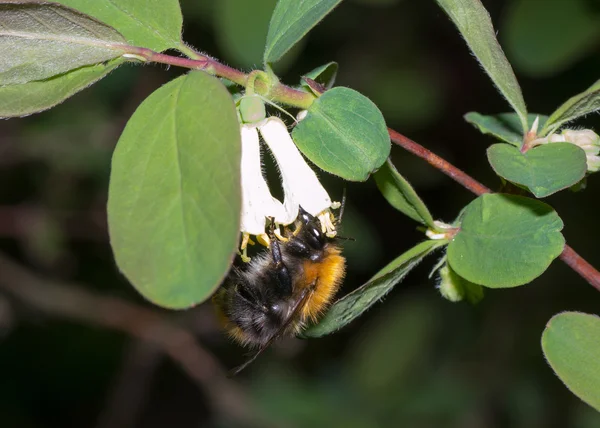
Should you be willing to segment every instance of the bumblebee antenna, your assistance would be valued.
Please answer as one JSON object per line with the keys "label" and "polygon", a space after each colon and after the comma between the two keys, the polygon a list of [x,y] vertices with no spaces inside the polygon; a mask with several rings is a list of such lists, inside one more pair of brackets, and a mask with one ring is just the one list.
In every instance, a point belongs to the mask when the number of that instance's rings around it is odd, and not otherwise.
{"label": "bumblebee antenna", "polygon": [[295,304],[291,313],[286,320],[286,321],[276,333],[272,335],[264,345],[260,347],[258,351],[245,362],[228,373],[228,377],[233,377],[240,373],[244,369],[257,359],[257,357],[263,353],[286,329],[290,324],[314,290],[314,286],[312,287],[308,287],[303,290],[298,300]]}

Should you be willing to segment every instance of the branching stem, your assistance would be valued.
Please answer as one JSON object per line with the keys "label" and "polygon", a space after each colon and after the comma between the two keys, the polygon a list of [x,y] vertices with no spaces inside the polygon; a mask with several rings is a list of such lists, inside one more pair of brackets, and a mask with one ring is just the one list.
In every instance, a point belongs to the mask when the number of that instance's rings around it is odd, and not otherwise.
{"label": "branching stem", "polygon": [[[147,61],[206,71],[213,75],[225,78],[239,85],[247,87],[249,75],[221,63],[186,46],[181,50],[191,58],[177,57],[155,52],[150,49],[132,46],[127,49],[127,53],[142,58]],[[424,147],[392,129],[388,129],[391,141],[425,160],[431,165],[445,174],[478,196],[492,191],[491,190],[464,172]],[[267,97],[275,102],[280,102],[291,106],[305,109],[309,107],[315,99],[313,95],[276,82],[272,87],[268,88],[265,80],[260,78],[253,80],[255,92]],[[570,246],[566,245],[559,258],[594,287],[600,291],[600,272],[578,254]]]}
{"label": "branching stem", "polygon": [[[395,144],[422,158],[431,165],[445,174],[475,194],[479,196],[486,193],[491,193],[491,190],[456,167],[424,147],[394,130],[388,128],[391,141]],[[559,258],[595,288],[600,292],[600,272],[570,247],[570,246],[565,245],[564,249]]]}
{"label": "branching stem", "polygon": [[[128,46],[125,53],[130,57],[136,57],[144,61],[164,64],[198,70],[202,70],[210,74],[227,79],[245,88],[248,83],[249,74],[243,72],[223,64],[214,59],[196,52],[193,52],[194,59],[182,57],[178,57],[156,52],[150,49],[140,47]],[[255,93],[266,97],[275,102],[283,103],[297,108],[306,109],[311,105],[315,98],[313,94],[290,87],[279,82],[274,82],[273,86],[268,87],[265,79],[254,79],[254,89]]]}

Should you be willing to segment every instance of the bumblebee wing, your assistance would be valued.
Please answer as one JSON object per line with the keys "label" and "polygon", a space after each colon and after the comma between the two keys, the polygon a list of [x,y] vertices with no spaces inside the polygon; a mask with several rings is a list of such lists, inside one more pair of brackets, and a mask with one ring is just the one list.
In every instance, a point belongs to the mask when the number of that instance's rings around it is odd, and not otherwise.
{"label": "bumblebee wing", "polygon": [[301,294],[295,303],[290,314],[280,328],[269,338],[267,342],[258,349],[255,354],[251,356],[248,360],[241,365],[230,371],[229,377],[233,377],[239,373],[254,361],[260,355],[278,338],[282,335],[289,326],[293,319],[294,320],[314,290],[314,287],[308,287],[303,290]]}

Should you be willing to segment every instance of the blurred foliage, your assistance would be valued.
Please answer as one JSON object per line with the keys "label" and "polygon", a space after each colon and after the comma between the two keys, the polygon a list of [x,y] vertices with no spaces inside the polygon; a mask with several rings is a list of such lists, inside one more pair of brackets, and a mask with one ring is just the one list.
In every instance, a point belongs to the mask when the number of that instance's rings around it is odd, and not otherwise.
{"label": "blurred foliage", "polygon": [[533,77],[544,77],[560,73],[584,57],[596,51],[600,45],[600,3],[595,0],[547,0],[543,4],[536,0],[515,0],[509,6],[501,28],[507,33],[504,37],[509,58],[517,70]]}
{"label": "blurred foliage", "polygon": [[[540,335],[552,315],[565,309],[600,313],[599,294],[560,262],[552,265],[548,272],[528,286],[512,290],[489,291],[478,306],[444,301],[427,276],[436,260],[432,256],[419,267],[382,302],[341,332],[319,340],[289,340],[278,344],[235,380],[275,426],[310,427],[589,428],[600,426],[600,416],[569,393],[545,362],[540,347]],[[0,249],[44,277],[85,283],[87,289],[145,304],[115,268],[107,238],[105,211],[110,156],[125,123],[144,98],[183,70],[161,66],[126,67],[61,105],[40,115],[0,122]],[[356,0],[344,2],[314,30],[281,70],[283,81],[295,85],[304,72],[333,60],[340,64],[337,85],[358,89],[380,106],[390,125],[495,189],[501,185],[486,161],[485,149],[494,139],[482,136],[461,117],[470,110],[492,115],[509,110],[465,47],[454,27],[433,1]],[[0,426],[8,428],[103,427],[99,421],[110,411],[116,385],[130,368],[129,338],[114,332],[47,317],[0,290]],[[598,0],[484,0],[521,84],[531,111],[548,112],[598,79],[600,6]],[[376,271],[423,238],[415,224],[386,203],[373,182],[348,184],[348,208],[342,234],[357,239],[345,244],[349,270],[343,292],[356,288]],[[244,69],[260,64],[269,11],[275,1],[182,0],[186,41],[211,55]],[[238,427],[172,363],[161,360],[146,380],[148,387],[142,397],[127,396],[121,403],[136,421],[130,427]],[[451,221],[474,197],[425,163],[395,147],[393,162],[425,201],[436,219]],[[563,192],[547,199],[565,221],[566,240],[595,266],[600,266],[592,225],[597,223],[599,180],[592,176],[584,193]],[[216,325],[210,305],[205,305],[183,314],[197,320],[199,339],[228,368],[242,361],[246,352],[228,342]],[[320,173],[335,200],[345,184]],[[599,116],[590,116],[577,125],[600,129]]]}

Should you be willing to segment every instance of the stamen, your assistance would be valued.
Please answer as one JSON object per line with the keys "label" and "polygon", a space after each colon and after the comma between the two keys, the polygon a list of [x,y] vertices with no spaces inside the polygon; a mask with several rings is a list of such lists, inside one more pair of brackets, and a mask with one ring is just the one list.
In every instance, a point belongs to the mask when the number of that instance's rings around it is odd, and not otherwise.
{"label": "stamen", "polygon": [[257,234],[256,238],[259,243],[267,248],[270,247],[270,240],[269,236],[265,233],[262,234],[258,235]]}
{"label": "stamen", "polygon": [[283,236],[280,231],[278,227],[274,230],[274,234],[278,239],[279,240],[283,242],[288,242],[289,240],[289,239]]}
{"label": "stamen", "polygon": [[337,232],[334,224],[332,218],[331,212],[327,211],[320,214],[318,218],[321,224],[322,233],[324,233],[327,237],[332,238],[336,236]]}
{"label": "stamen", "polygon": [[251,258],[247,256],[247,246],[250,240],[250,235],[246,232],[245,231],[242,235],[242,241],[240,247],[241,252],[240,253],[241,258],[244,263],[247,263],[251,261]]}

